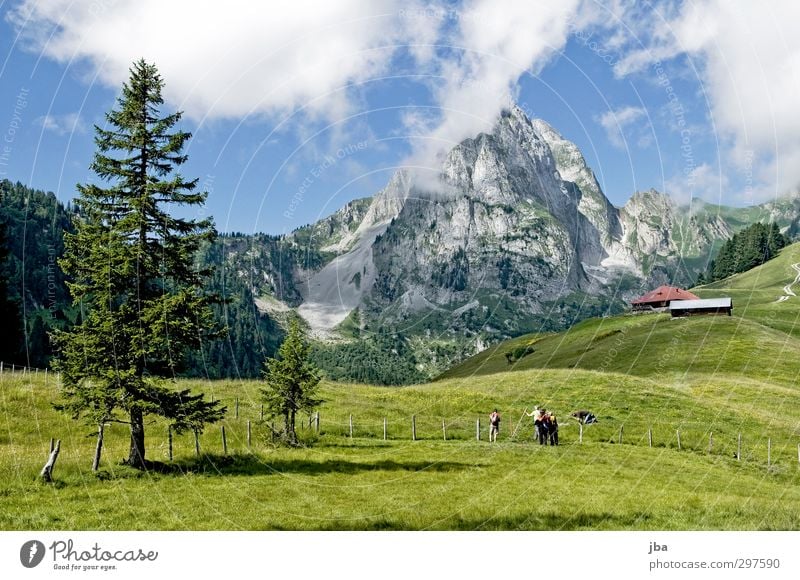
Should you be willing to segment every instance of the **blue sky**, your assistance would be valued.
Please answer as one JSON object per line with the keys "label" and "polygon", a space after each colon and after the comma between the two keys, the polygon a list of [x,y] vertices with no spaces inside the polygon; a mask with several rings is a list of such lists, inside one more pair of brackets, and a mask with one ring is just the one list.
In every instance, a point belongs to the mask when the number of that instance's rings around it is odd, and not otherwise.
{"label": "blue sky", "polygon": [[[110,3],[54,0],[47,2],[10,1],[0,5],[0,176],[54,192],[65,202],[75,196],[75,184],[94,179],[88,169],[93,153],[93,124],[102,124],[132,59],[142,56],[158,64],[166,83],[167,110],[186,110],[183,126],[193,134],[183,175],[197,178],[210,195],[206,208],[222,231],[282,233],[331,213],[349,200],[375,194],[398,167],[429,164],[443,150],[489,126],[503,105],[513,99],[530,115],[544,119],[580,147],[612,202],[622,206],[634,191],[655,188],[685,201],[693,197],[735,205],[762,202],[796,189],[795,159],[800,161],[800,128],[789,114],[797,100],[797,41],[777,28],[794,14],[750,12],[746,2],[654,3],[646,7],[626,2],[488,2],[430,3],[351,0],[323,8],[302,2],[267,11],[233,0],[223,16],[213,3],[198,2],[190,14],[149,1]],[[157,13],[163,27],[140,28]],[[164,32],[180,23],[186,39]]]}

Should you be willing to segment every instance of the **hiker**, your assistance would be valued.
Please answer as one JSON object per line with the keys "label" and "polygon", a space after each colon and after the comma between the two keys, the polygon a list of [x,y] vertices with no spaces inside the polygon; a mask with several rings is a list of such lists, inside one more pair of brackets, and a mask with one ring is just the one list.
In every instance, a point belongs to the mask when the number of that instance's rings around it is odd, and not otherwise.
{"label": "hiker", "polygon": [[489,442],[496,442],[498,432],[501,420],[501,417],[496,408],[492,412],[489,417],[490,421],[490,425]]}
{"label": "hiker", "polygon": [[549,418],[548,425],[548,429],[550,444],[552,446],[556,446],[559,444],[558,439],[558,425],[557,418],[555,414],[551,412],[548,416]]}
{"label": "hiker", "polygon": [[525,415],[529,416],[534,418],[534,439],[540,439],[541,418],[542,418],[541,410],[537,406],[529,413],[525,412]]}
{"label": "hiker", "polygon": [[536,428],[536,438],[539,439],[539,445],[547,445],[547,433],[548,429],[547,420],[547,409],[538,409],[538,415],[534,418],[533,423]]}
{"label": "hiker", "polygon": [[550,432],[551,425],[550,420],[551,415],[543,408],[542,412],[540,432],[540,444],[546,446],[548,443]]}
{"label": "hiker", "polygon": [[586,410],[581,410],[572,413],[571,416],[576,419],[581,423],[585,425],[587,424],[598,423],[596,416],[592,413]]}

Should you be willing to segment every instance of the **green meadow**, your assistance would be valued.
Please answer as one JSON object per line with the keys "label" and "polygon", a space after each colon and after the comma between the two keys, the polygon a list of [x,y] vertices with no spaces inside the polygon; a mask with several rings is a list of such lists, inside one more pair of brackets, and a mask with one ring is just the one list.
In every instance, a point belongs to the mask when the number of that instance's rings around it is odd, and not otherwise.
{"label": "green meadow", "polygon": [[[319,436],[307,425],[300,433],[306,446],[292,450],[273,445],[256,399],[257,382],[227,382],[199,385],[230,405],[226,425],[227,455],[223,455],[220,425],[210,427],[201,438],[201,457],[196,457],[192,435],[174,436],[174,460],[169,462],[166,429],[159,421],[147,425],[148,454],[154,468],[141,473],[119,465],[128,444],[125,425],[110,425],[100,472],[90,472],[94,439],[92,430],[51,409],[50,403],[57,395],[55,384],[4,375],[2,379],[0,457],[0,529],[336,530],[425,529],[465,530],[688,529],[800,529],[800,472],[797,461],[797,415],[773,416],[762,426],[747,411],[754,398],[764,395],[763,386],[747,386],[728,397],[726,385],[700,384],[691,387],[663,386],[651,379],[583,370],[504,372],[476,380],[453,379],[416,387],[397,388],[325,384]],[[542,403],[561,413],[561,447],[535,445],[529,420],[519,422],[523,408]],[[37,475],[46,458],[51,436],[63,440],[53,485],[39,483]],[[597,412],[601,423],[585,427],[581,444],[577,424],[570,424],[565,412],[582,406]],[[498,444],[487,443],[486,416],[495,405],[505,416]],[[798,396],[788,389],[759,404],[797,406]],[[734,457],[740,431],[743,439],[740,461]],[[415,415],[417,440],[411,441],[411,415]],[[476,441],[476,419],[481,418],[481,441]],[[251,421],[251,445],[247,445],[247,420]],[[383,440],[383,417],[387,418],[387,439]],[[349,414],[353,414],[353,438],[349,433]],[[767,438],[771,445],[770,466],[767,462]],[[232,415],[239,397],[239,420]]]}
{"label": "green meadow", "polygon": [[[265,530],[800,530],[800,390],[797,386],[800,345],[794,322],[800,314],[800,296],[777,301],[797,274],[791,265],[800,262],[800,247],[794,244],[761,268],[694,290],[703,297],[732,295],[735,314],[674,320],[665,314],[627,315],[585,321],[560,334],[526,335],[490,348],[425,385],[397,387],[323,383],[319,433],[307,416],[301,418],[301,448],[289,449],[272,443],[270,418],[262,420],[257,381],[180,381],[228,405],[224,423],[209,426],[200,438],[200,455],[191,434],[175,435],[170,461],[166,424],[156,419],[146,425],[149,471],[141,472],[120,465],[129,445],[126,425],[109,424],[100,471],[91,472],[95,430],[52,409],[59,395],[55,377],[7,372],[0,375],[0,529]],[[533,442],[531,421],[522,412],[537,405],[554,410],[560,418],[560,447],[543,447]],[[41,483],[37,476],[47,457],[51,437],[63,441],[52,484]],[[488,444],[488,415],[495,406],[504,415],[499,442]],[[600,422],[581,429],[568,415],[579,408],[594,411]],[[221,445],[224,424],[227,450]]]}

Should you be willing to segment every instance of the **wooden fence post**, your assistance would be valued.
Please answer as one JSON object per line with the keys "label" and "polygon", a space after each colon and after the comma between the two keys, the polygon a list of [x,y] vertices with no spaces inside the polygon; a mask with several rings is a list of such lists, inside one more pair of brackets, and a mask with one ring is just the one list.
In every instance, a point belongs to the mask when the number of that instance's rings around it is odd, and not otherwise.
{"label": "wooden fence post", "polygon": [[221,429],[223,451],[223,455],[227,455],[227,446],[226,435],[225,426],[223,425],[222,424]]}
{"label": "wooden fence post", "polygon": [[48,459],[41,472],[40,476],[44,481],[48,483],[52,482],[52,472],[54,468],[57,458],[60,452],[60,444],[61,442],[59,438],[55,444],[54,448],[50,452]]}
{"label": "wooden fence post", "polygon": [[579,421],[579,443],[583,444],[582,443],[583,437],[583,422],[581,421]]}
{"label": "wooden fence post", "polygon": [[480,441],[481,438],[480,433],[480,418],[477,418],[476,421],[476,440],[479,441]]}
{"label": "wooden fence post", "polygon": [[447,440],[446,431],[446,425],[444,417],[442,420],[443,438],[443,440],[445,441]]}
{"label": "wooden fence post", "polygon": [[736,457],[737,461],[741,461],[741,454],[742,434],[740,433],[738,434],[737,443],[737,450]]}
{"label": "wooden fence post", "polygon": [[235,418],[238,419],[239,417],[239,399],[237,396],[235,399]]}
{"label": "wooden fence post", "polygon": [[711,453],[713,449],[713,432],[710,432],[709,437],[709,442],[708,453]]}
{"label": "wooden fence post", "polygon": [[681,449],[681,444],[680,431],[678,428],[676,431],[677,441],[677,446],[679,452]]}
{"label": "wooden fence post", "polygon": [[353,417],[351,413],[349,416],[349,436],[352,440],[353,436]]}
{"label": "wooden fence post", "polygon": [[319,435],[320,431],[320,413],[321,412],[317,411],[315,417],[315,430],[318,435]]}
{"label": "wooden fence post", "polygon": [[249,449],[251,446],[251,422],[249,419],[247,422],[247,445]]}
{"label": "wooden fence post", "polygon": [[768,438],[768,449],[767,447],[768,455],[767,459],[768,469],[771,465],[771,438]]}
{"label": "wooden fence post", "polygon": [[199,434],[197,430],[193,430],[194,434],[195,444],[195,448],[196,456],[200,456],[200,451]]}
{"label": "wooden fence post", "polygon": [[387,419],[385,416],[383,419],[383,439],[384,441],[387,440]]}
{"label": "wooden fence post", "polygon": [[649,428],[648,431],[648,438],[649,446],[651,449],[653,445],[652,436],[652,428]]}
{"label": "wooden fence post", "polygon": [[3,371],[3,365],[4,365],[3,361],[0,361],[0,373],[4,372]]}
{"label": "wooden fence post", "polygon": [[412,441],[416,441],[416,416],[412,414]]}
{"label": "wooden fence post", "polygon": [[168,449],[169,461],[172,462],[173,460],[173,435],[172,431],[171,426],[168,426]]}
{"label": "wooden fence post", "polygon": [[624,424],[620,426],[619,435],[619,444],[622,444],[623,440]]}
{"label": "wooden fence post", "polygon": [[98,435],[96,445],[95,453],[92,466],[92,471],[94,472],[98,471],[102,451],[104,435],[104,424],[105,423],[101,422],[98,427]]}

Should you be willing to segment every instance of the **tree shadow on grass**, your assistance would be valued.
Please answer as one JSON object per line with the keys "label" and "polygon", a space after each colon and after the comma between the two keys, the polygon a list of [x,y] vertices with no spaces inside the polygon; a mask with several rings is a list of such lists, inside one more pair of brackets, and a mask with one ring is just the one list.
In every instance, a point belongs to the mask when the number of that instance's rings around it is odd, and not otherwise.
{"label": "tree shadow on grass", "polygon": [[337,459],[314,460],[300,459],[288,459],[272,460],[255,455],[239,454],[228,456],[205,455],[200,458],[169,463],[159,462],[147,462],[148,471],[166,475],[185,475],[190,474],[216,476],[255,476],[289,474],[298,475],[355,474],[365,472],[381,471],[400,472],[453,472],[479,468],[481,464],[443,461],[439,462],[409,461],[395,461],[389,460],[357,462]]}
{"label": "tree shadow on grass", "polygon": [[430,524],[421,528],[413,527],[404,521],[394,521],[386,518],[338,521],[321,527],[323,531],[350,531],[357,530],[370,531],[393,530],[416,531],[422,529],[454,531],[564,531],[587,530],[635,530],[646,529],[646,523],[650,518],[650,514],[634,513],[621,515],[604,512],[575,514],[571,516],[556,512],[545,512],[496,517],[491,516],[480,518],[451,517]]}

